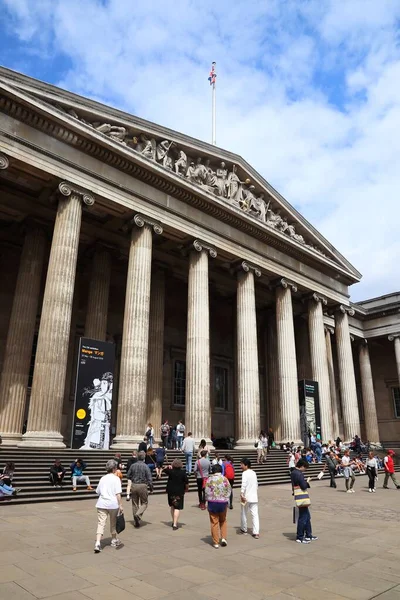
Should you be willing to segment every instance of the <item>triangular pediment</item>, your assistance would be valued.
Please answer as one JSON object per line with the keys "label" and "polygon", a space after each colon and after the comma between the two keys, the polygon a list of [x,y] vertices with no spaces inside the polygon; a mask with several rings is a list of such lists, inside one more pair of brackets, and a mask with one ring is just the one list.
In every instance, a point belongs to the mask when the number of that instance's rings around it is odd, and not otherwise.
{"label": "triangular pediment", "polygon": [[0,68],[0,87],[5,91],[14,89],[20,96],[40,102],[40,106],[72,126],[76,126],[87,135],[97,139],[101,138],[116,152],[119,148],[152,169],[163,170],[165,177],[178,180],[179,185],[194,189],[219,203],[224,203],[227,207],[266,229],[269,234],[280,238],[284,244],[296,247],[297,251],[309,254],[335,267],[351,281],[358,281],[362,275],[258,173],[239,156],[216,147],[101,104],[19,74]]}

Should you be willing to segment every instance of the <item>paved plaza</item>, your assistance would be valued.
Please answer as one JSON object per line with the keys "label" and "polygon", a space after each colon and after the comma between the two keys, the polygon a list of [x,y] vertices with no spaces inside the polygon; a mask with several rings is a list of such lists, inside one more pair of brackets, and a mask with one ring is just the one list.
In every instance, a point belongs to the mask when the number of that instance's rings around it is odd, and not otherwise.
{"label": "paved plaza", "polygon": [[187,494],[180,530],[171,531],[169,511],[165,496],[151,496],[142,529],[133,529],[130,506],[125,500],[127,527],[121,536],[123,546],[112,550],[109,537],[104,538],[102,554],[93,554],[96,525],[95,497],[83,501],[29,505],[0,505],[0,561],[1,575],[0,598],[6,600],[31,600],[38,598],[65,600],[105,599],[132,600],[156,600],[163,597],[178,600],[205,600],[209,599],[258,600],[270,597],[279,600],[292,598],[333,600],[342,598],[365,600],[378,597],[383,600],[400,600],[400,492],[394,489],[386,490],[378,489],[377,494],[368,494],[364,477],[356,480],[356,495],[344,494],[344,480],[339,480],[339,490],[331,490],[324,481],[312,486],[312,519],[314,532],[320,539],[308,546],[294,543],[295,528],[292,522],[292,499],[289,485],[260,487],[261,538],[257,540],[239,533],[239,506],[237,490],[234,508],[228,515],[228,547],[215,550],[210,544],[208,514],[197,508],[197,494]]}

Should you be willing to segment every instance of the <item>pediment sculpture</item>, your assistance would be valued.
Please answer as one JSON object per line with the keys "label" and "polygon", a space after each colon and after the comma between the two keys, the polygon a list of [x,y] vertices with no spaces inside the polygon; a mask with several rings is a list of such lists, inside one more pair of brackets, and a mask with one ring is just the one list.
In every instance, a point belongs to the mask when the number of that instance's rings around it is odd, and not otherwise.
{"label": "pediment sculpture", "polygon": [[165,139],[158,140],[143,133],[135,135],[125,127],[99,122],[90,122],[80,117],[75,111],[56,104],[56,108],[89,126],[113,140],[132,149],[143,157],[155,163],[198,186],[208,193],[222,199],[270,227],[287,235],[296,242],[325,256],[319,248],[312,244],[307,243],[303,236],[296,232],[295,226],[277,211],[273,211],[270,206],[270,201],[266,201],[263,192],[258,192],[250,179],[241,180],[237,171],[237,167],[234,163],[229,166],[223,161],[218,164],[211,164],[211,159],[195,158],[188,157],[184,150],[175,142]]}

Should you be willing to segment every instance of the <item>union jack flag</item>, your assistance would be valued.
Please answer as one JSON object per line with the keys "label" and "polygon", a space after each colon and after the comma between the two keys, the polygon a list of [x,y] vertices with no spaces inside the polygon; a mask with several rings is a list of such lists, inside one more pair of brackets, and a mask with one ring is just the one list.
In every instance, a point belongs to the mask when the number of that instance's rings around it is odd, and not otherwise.
{"label": "union jack flag", "polygon": [[212,65],[210,73],[208,79],[210,83],[210,85],[212,85],[216,83],[216,79],[217,75],[215,71],[216,63],[217,62],[213,62]]}

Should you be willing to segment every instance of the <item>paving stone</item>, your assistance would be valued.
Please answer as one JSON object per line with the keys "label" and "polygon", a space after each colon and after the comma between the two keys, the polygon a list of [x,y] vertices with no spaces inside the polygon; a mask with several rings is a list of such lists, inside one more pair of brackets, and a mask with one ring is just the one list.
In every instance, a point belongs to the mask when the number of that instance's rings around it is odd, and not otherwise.
{"label": "paving stone", "polygon": [[[159,581],[160,587],[157,587],[137,578],[129,578],[113,583],[116,587],[120,588],[145,600],[155,600],[170,595],[168,590],[162,588],[162,578],[155,577],[154,579]],[[118,597],[118,592],[116,596]]]}
{"label": "paving stone", "polygon": [[359,582],[360,586],[365,585],[365,588],[350,584],[342,581],[340,577],[340,572],[337,573],[337,578],[333,579],[326,578],[322,579],[317,579],[307,582],[308,586],[316,588],[319,592],[321,597],[325,598],[325,592],[331,592],[350,599],[351,600],[369,600],[371,597],[376,596],[375,592],[372,592],[366,588],[368,584],[367,580],[360,578]]}
{"label": "paving stone", "polygon": [[106,585],[90,587],[80,591],[85,598],[90,598],[94,600],[142,600],[142,598],[138,596],[133,594],[128,591],[120,589],[111,584]]}
{"label": "paving stone", "polygon": [[32,576],[21,580],[17,583],[26,590],[38,598],[45,598],[66,592],[70,592],[76,590],[81,591],[86,587],[91,585],[89,582],[71,573],[70,574],[59,576],[35,577]]}
{"label": "paving stone", "polygon": [[2,582],[0,585],[0,592],[1,596],[0,597],[6,600],[36,600],[36,597],[31,594],[23,588],[19,586],[17,582]]}
{"label": "paving stone", "polygon": [[[187,566],[179,567],[181,566],[165,571],[169,574],[177,577],[200,585],[207,581],[211,581],[224,578],[225,577],[207,569],[195,566],[189,565],[185,565]],[[205,560],[205,556],[203,556],[203,560]]]}

